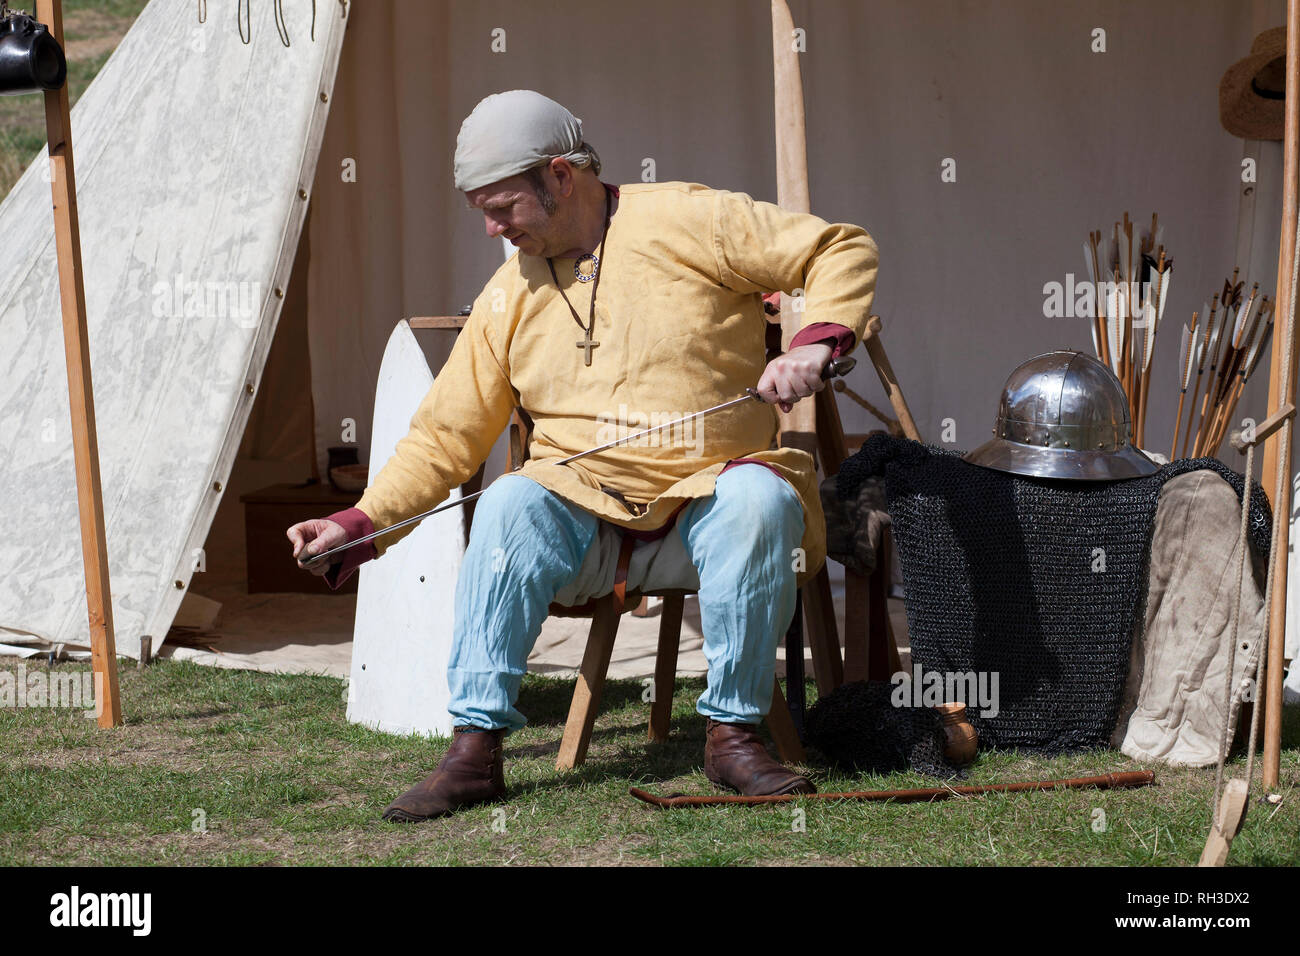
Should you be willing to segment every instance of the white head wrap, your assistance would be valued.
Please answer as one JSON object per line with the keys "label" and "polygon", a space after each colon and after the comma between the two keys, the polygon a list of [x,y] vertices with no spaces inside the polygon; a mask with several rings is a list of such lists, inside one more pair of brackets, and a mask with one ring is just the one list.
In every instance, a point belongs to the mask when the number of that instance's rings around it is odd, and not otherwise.
{"label": "white head wrap", "polygon": [[592,164],[599,173],[599,160],[594,151],[583,142],[581,121],[562,105],[534,91],[514,90],[486,96],[463,122],[458,135],[454,165],[455,186],[459,191],[471,191],[520,173],[557,157],[563,157],[580,168]]}

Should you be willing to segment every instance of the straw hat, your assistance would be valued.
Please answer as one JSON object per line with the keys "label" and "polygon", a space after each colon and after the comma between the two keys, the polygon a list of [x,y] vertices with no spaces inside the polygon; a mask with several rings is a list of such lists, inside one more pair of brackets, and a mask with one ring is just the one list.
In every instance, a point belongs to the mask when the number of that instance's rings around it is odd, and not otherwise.
{"label": "straw hat", "polygon": [[1220,117],[1223,127],[1233,135],[1252,140],[1279,140],[1283,138],[1284,115],[1286,26],[1265,30],[1255,38],[1249,55],[1230,66],[1220,81]]}

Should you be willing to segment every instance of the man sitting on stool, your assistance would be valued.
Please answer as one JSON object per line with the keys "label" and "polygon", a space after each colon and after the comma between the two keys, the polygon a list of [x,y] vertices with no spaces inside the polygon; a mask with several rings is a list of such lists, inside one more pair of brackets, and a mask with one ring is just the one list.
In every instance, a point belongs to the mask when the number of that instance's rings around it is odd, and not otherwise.
{"label": "man sitting on stool", "polygon": [[[781,210],[743,194],[676,182],[615,187],[601,182],[599,158],[582,137],[581,123],[563,106],[535,92],[518,90],[484,98],[461,126],[455,157],[456,186],[484,216],[488,237],[504,236],[520,250],[488,280],[448,360],[414,416],[409,432],[354,509],[294,525],[287,533],[299,561],[430,509],[476,472],[518,405],[534,422],[526,466],[493,482],[478,502],[456,592],[454,634],[448,674],[455,739],[436,770],[389,806],[384,819],[416,822],[505,796],[501,740],[526,721],[515,705],[528,656],[557,593],[576,576],[603,520],[643,539],[678,534],[696,571],[709,685],[696,706],[707,722],[704,771],[714,783],[747,794],[813,792],[813,785],[769,756],[756,731],[771,704],[777,642],[794,615],[797,586],[819,569],[825,557],[825,529],[811,456],[802,450],[771,447],[778,426],[772,403],[786,409],[823,387],[821,373],[830,360],[850,351],[866,330],[877,271],[877,246],[863,229]],[[561,467],[556,460],[608,441],[611,421],[627,425],[626,431],[733,399],[755,384],[762,399],[696,422],[689,445],[665,430],[661,439],[629,443]],[[801,290],[809,318],[784,355],[766,363],[764,293]],[[335,585],[410,530],[403,529],[346,553],[340,563],[312,570]]]}

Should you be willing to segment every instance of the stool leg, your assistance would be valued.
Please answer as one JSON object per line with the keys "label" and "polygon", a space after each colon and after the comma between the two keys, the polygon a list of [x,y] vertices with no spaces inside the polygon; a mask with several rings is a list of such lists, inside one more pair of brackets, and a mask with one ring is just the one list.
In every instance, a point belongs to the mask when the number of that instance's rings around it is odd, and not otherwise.
{"label": "stool leg", "polygon": [[669,733],[684,602],[684,594],[664,595],[653,686],[654,695],[649,724],[649,739],[661,742],[668,740]]}
{"label": "stool leg", "polygon": [[891,557],[892,542],[890,529],[886,528],[882,537],[875,570],[868,579],[869,603],[867,618],[868,622],[867,680],[888,680],[901,669],[899,653],[889,614],[889,593],[892,578]]}
{"label": "stool leg", "polygon": [[885,619],[889,660],[890,676],[903,670],[896,637],[892,625],[891,619],[887,613]]}
{"label": "stool leg", "polygon": [[619,622],[619,613],[615,607],[613,593],[599,599],[594,616],[564,731],[556,766],[560,770],[572,769],[584,762],[604,686]]}
{"label": "stool leg", "polygon": [[866,680],[869,672],[870,624],[871,597],[869,577],[851,568],[845,567],[845,630],[844,675],[845,683]]}
{"label": "stool leg", "polygon": [[787,763],[802,763],[805,759],[805,752],[800,742],[784,695],[778,680],[774,680],[773,700],[767,719],[768,728],[774,740],[781,760]]}

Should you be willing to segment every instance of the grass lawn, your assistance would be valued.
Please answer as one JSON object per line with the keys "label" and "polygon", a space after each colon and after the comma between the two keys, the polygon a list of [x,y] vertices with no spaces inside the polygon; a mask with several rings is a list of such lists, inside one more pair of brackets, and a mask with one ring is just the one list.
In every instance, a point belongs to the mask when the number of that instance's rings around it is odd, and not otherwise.
{"label": "grass lawn", "polygon": [[[1158,787],[1127,791],[1077,791],[976,797],[912,805],[802,801],[805,829],[797,830],[794,805],[658,811],[627,796],[632,783],[660,792],[713,793],[702,771],[703,720],[693,711],[701,680],[679,682],[671,742],[653,746],[644,738],[648,711],[638,682],[610,682],[585,766],[560,774],[553,765],[573,682],[529,676],[519,705],[533,722],[506,741],[507,802],[419,825],[391,825],[378,819],[387,802],[434,767],[447,741],[397,738],[346,723],[343,682],[333,678],[270,675],[162,661],[140,673],[123,660],[124,728],[102,732],[77,709],[0,709],[0,865],[49,864],[720,864],[1195,865],[1208,831],[1214,771],[1156,768]],[[1300,864],[1300,755],[1289,749],[1283,756],[1281,807],[1253,806],[1229,861],[1242,866]],[[1046,760],[1009,754],[983,754],[969,781],[983,784],[1141,768],[1115,751]],[[853,776],[832,772],[809,757],[821,791],[935,785],[919,775]],[[1287,712],[1287,743],[1300,736],[1295,708]],[[17,661],[0,659],[0,669],[17,672]],[[28,661],[28,674],[45,666]]]}

